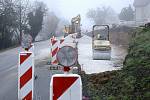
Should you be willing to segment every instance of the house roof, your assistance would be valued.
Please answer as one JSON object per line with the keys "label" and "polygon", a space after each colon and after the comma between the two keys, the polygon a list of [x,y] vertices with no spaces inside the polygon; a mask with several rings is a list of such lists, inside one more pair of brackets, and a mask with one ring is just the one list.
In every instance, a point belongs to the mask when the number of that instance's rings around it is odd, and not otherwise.
{"label": "house roof", "polygon": [[150,2],[150,0],[134,0],[134,6],[137,7],[142,7],[148,5]]}

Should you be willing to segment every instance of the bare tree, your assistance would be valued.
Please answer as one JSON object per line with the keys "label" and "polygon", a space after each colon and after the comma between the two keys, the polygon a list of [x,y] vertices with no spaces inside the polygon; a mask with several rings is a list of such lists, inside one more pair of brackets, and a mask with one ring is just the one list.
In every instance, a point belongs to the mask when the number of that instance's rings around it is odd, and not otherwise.
{"label": "bare tree", "polygon": [[123,8],[119,15],[119,19],[122,20],[129,21],[133,21],[134,19],[134,11],[131,6],[130,4],[128,7]]}
{"label": "bare tree", "polygon": [[0,48],[6,48],[12,45],[12,39],[13,35],[17,29],[18,26],[17,21],[17,13],[15,9],[14,4],[12,0],[1,0],[0,3],[0,20],[1,18],[0,25],[0,44],[1,42]]}
{"label": "bare tree", "polygon": [[26,27],[28,27],[28,23],[27,14],[31,8],[32,7],[28,7],[30,6],[30,1],[28,0],[0,0],[0,20],[1,18],[0,25],[0,36],[1,48],[6,48],[14,44],[13,42],[15,42],[15,44],[18,44],[21,39],[20,38],[21,36],[20,35],[22,34],[22,30],[26,30]]}
{"label": "bare tree", "polygon": [[87,12],[87,18],[92,19],[90,20],[94,21],[95,24],[103,24],[110,23],[114,23],[114,20],[118,19],[117,18],[117,16],[114,10],[110,7],[101,7],[103,8],[91,9]]}
{"label": "bare tree", "polygon": [[28,26],[29,28],[28,22],[27,15],[30,11],[31,10],[33,9],[32,6],[30,2],[30,0],[21,0],[17,1],[19,0],[14,0],[16,6],[16,10],[18,14],[16,15],[18,15],[18,19],[19,29],[18,27],[19,33],[17,31],[18,35],[17,33],[16,35],[19,41],[21,41],[23,30],[26,31],[27,29]]}

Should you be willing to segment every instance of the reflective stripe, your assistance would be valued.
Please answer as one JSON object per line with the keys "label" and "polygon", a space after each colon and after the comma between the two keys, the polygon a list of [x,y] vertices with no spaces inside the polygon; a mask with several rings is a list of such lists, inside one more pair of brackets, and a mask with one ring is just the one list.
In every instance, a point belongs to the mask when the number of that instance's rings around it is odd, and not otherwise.
{"label": "reflective stripe", "polygon": [[31,66],[32,62],[32,56],[29,56],[31,57],[27,57],[29,58],[25,60],[27,61],[25,61],[20,65],[19,72],[19,76],[22,76],[32,65]]}
{"label": "reflective stripe", "polygon": [[25,86],[21,88],[20,93],[20,95],[21,99],[22,99],[29,94],[30,91],[32,91],[32,80],[31,80],[27,82]]}

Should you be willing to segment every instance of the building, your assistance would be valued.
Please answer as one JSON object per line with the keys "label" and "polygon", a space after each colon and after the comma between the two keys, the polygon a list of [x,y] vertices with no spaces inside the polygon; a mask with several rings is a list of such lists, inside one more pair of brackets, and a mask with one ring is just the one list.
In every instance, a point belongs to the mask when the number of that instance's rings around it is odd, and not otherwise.
{"label": "building", "polygon": [[135,14],[135,18],[136,22],[144,22],[145,23],[150,22],[150,0],[134,0]]}

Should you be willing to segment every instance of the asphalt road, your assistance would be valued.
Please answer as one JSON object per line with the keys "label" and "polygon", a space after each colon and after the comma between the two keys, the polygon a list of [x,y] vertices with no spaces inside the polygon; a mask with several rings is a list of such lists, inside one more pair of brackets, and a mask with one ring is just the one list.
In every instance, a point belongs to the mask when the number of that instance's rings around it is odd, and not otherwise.
{"label": "asphalt road", "polygon": [[[17,100],[18,96],[17,95],[18,91],[17,93],[17,80],[18,76],[17,72],[18,56],[19,52],[21,51],[21,47],[18,47],[16,48],[2,52],[0,54],[0,100]],[[48,39],[47,41],[37,42],[35,44],[35,64],[37,64],[43,59],[46,57],[48,57],[50,53],[49,54],[50,50],[50,45]]]}
{"label": "asphalt road", "polygon": [[[17,100],[17,68],[18,58],[18,54],[20,50],[20,47],[19,47],[17,48],[16,48],[9,50],[0,53],[0,100]],[[91,38],[87,36],[83,36],[82,38],[78,40],[79,42],[78,49],[79,47],[78,53],[79,51],[79,62],[82,66],[82,68],[85,72],[89,74],[92,73],[96,73],[110,70],[114,70],[119,69],[114,67],[115,63],[117,63],[117,61],[123,59],[125,56],[126,52],[121,46],[117,46],[113,45],[112,56],[112,60],[110,61],[100,61],[102,60],[94,61],[92,59],[92,53]],[[48,60],[47,57],[48,59],[50,48],[49,41],[45,41],[41,42],[35,43],[35,74],[39,76],[38,77],[34,82],[34,96],[35,100],[49,100],[49,87],[50,81],[52,74],[53,73],[49,71],[45,65]]]}

